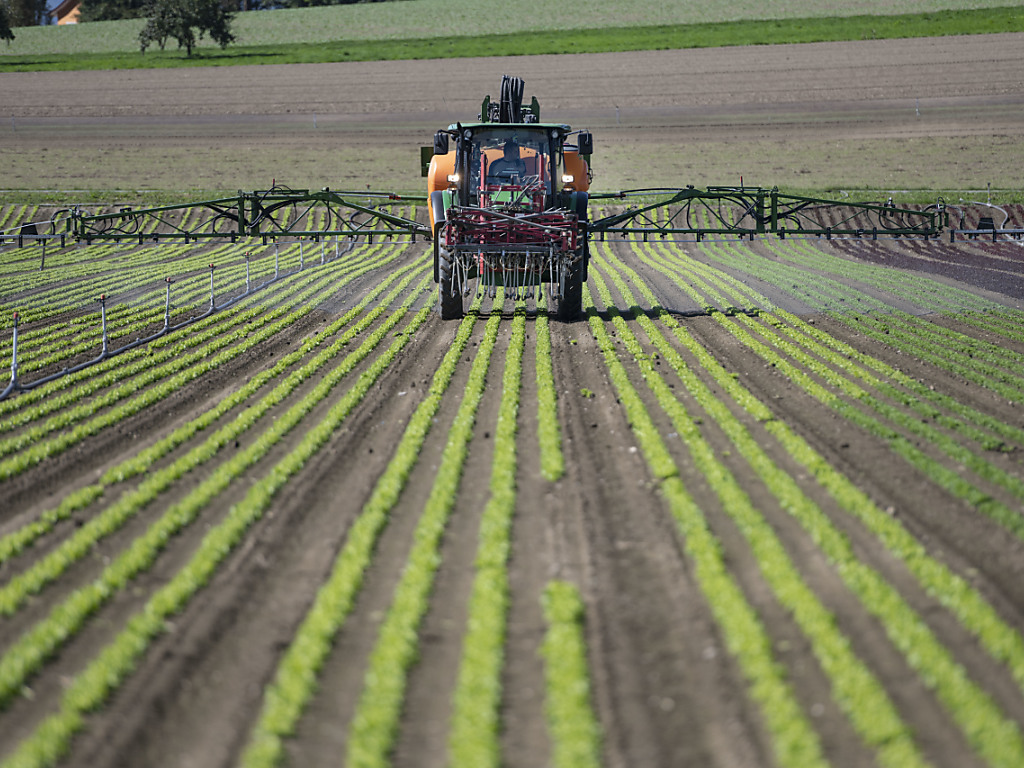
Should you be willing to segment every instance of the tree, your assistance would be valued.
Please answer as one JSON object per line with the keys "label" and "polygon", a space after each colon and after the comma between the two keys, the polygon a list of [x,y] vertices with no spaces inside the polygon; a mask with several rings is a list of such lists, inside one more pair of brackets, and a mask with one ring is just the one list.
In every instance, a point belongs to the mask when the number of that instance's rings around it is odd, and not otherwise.
{"label": "tree", "polygon": [[132,18],[137,18],[143,15],[145,4],[144,0],[84,0],[81,6],[80,21],[84,22],[91,21],[102,21]]}
{"label": "tree", "polygon": [[[35,26],[43,23],[47,16],[46,5],[48,0],[0,0],[0,5],[3,9],[0,13],[4,13],[6,17],[6,26],[9,32],[12,27],[22,27]],[[0,39],[13,40],[13,32],[9,37],[0,33]]]}
{"label": "tree", "polygon": [[8,44],[16,38],[11,29],[11,20],[9,11],[5,0],[0,0],[0,39],[5,40]]}
{"label": "tree", "polygon": [[168,38],[177,39],[179,49],[184,47],[189,58],[197,41],[207,34],[223,48],[236,39],[229,29],[234,13],[224,9],[219,0],[149,0],[145,7],[146,24],[138,36],[142,53],[155,41],[162,51]]}

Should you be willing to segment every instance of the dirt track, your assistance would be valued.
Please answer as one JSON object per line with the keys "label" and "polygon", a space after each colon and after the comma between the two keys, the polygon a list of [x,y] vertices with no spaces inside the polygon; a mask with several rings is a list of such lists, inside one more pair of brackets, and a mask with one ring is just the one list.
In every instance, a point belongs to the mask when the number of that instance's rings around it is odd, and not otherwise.
{"label": "dirt track", "polygon": [[[686,534],[670,490],[677,477],[720,550],[725,569],[763,628],[766,649],[833,766],[877,766],[887,745],[908,743],[926,763],[955,767],[1000,764],[983,750],[1024,726],[1024,673],[1018,656],[998,657],[954,604],[922,582],[920,562],[952,574],[1018,644],[1024,631],[1024,469],[1022,302],[1024,269],[1019,243],[972,241],[788,241],[595,246],[589,321],[550,325],[554,382],[566,474],[553,482],[540,474],[537,355],[542,313],[529,304],[517,425],[516,503],[510,531],[509,597],[500,700],[502,765],[546,766],[552,750],[544,719],[541,591],[551,578],[568,579],[583,592],[593,702],[603,731],[606,766],[782,766],[770,703],[760,700],[741,645],[725,626],[695,533]],[[201,587],[142,650],[134,667],[74,732],[64,766],[224,766],[238,763],[284,652],[354,530],[456,336],[456,326],[431,317],[405,334],[414,312],[435,300],[413,282],[389,300],[369,302],[386,310],[261,418],[172,482],[0,619],[0,682],[17,679],[11,649],[67,599],[99,577],[162,516],[188,505],[229,461],[262,450],[170,536],[130,583],[101,596],[89,617],[13,688],[0,692],[0,760],[58,709],[73,680],[183,568],[200,546],[356,388],[391,343],[409,341],[325,441],[286,480]],[[1024,35],[1001,38],[792,47],[753,52],[665,52],[623,57],[625,74],[600,79],[623,98],[540,99],[548,117],[591,117],[610,162],[630,150],[608,106],[633,109],[651,132],[633,140],[656,157],[661,140],[820,146],[903,137],[899,146],[951,137],[1009,176],[1016,171],[980,153],[987,140],[1021,147],[1020,72],[986,75],[1021,57]],[[463,81],[464,62],[431,64],[455,94],[443,116],[401,64],[347,65],[336,71],[379,83],[379,93],[337,92],[320,68],[217,73],[225,90],[202,88],[193,113],[157,102],[110,126],[109,112],[153,90],[162,73],[114,73],[93,92],[29,76],[12,81],[27,94],[54,88],[18,118],[46,126],[41,136],[80,131],[99,148],[133,147],[136,170],[163,151],[176,168],[144,177],[137,186],[174,186],[176,175],[206,172],[177,162],[221,147],[269,168],[286,144],[330,175],[337,140],[362,153],[385,105],[394,112],[393,130],[365,162],[473,109],[502,71],[516,71],[537,94],[593,83],[592,71],[619,72],[606,56],[559,60],[567,81],[545,78],[542,60],[486,62]],[[183,383],[133,414],[75,438],[70,446],[0,482],[0,575],[6,601],[14,583],[215,434],[340,335],[340,329],[309,350],[300,346],[425,252],[418,246],[368,248],[320,267],[308,250],[304,272],[266,293],[256,317],[291,305],[303,274],[322,282],[291,311],[303,313],[256,346]],[[416,768],[447,765],[452,711],[483,511],[490,497],[504,365],[513,342],[511,304],[507,302],[439,553],[439,563],[405,690],[391,762]],[[371,654],[411,548],[490,317],[485,304],[377,541],[364,578],[286,750],[289,766],[337,765],[345,757]],[[244,253],[239,245],[207,258],[207,251],[168,252],[160,268],[139,266],[153,249],[84,250],[108,280],[124,271],[137,300],[166,274],[189,275],[201,311],[210,259],[222,274],[241,274]],[[18,424],[18,408],[1,411],[0,470],[21,451],[8,445],[35,428],[30,445],[47,444],[150,392],[166,379],[154,358],[116,400],[100,401],[116,380],[75,403],[92,410],[49,428],[71,405]],[[409,298],[410,312],[290,430],[263,451],[261,437]],[[852,712],[865,701],[844,691],[835,636],[873,679],[901,729],[873,741]],[[160,454],[142,476],[102,477],[210,411],[290,353],[302,352],[265,387]],[[0,253],[2,311],[32,307],[34,291],[14,282],[37,274],[36,254]],[[100,483],[103,493],[53,521],[23,552],[8,551],[6,539],[83,488]],[[815,623],[777,575],[778,554],[765,549],[769,531],[827,621]],[[62,275],[57,255],[51,278],[79,300],[62,320],[82,314],[108,283]],[[953,673],[905,639],[906,627],[885,613],[896,604],[952,659]],[[332,115],[324,139],[279,118],[311,99]],[[988,709],[972,736],[963,703],[941,683],[961,673]],[[257,331],[231,309],[212,324],[227,354]],[[867,61],[856,96],[824,90],[850,61]],[[238,98],[240,78],[250,75],[280,83],[262,105]],[[917,95],[944,116],[922,125],[897,115]],[[210,171],[227,185],[256,186],[241,162]],[[677,422],[649,383],[661,380],[687,415]],[[858,592],[867,571],[893,588],[885,599]],[[897,552],[891,522],[921,548],[921,559]],[[830,530],[849,541],[848,563],[826,548]],[[75,93],[87,115],[56,114]],[[389,260],[359,277],[351,270],[377,256]],[[761,403],[768,416],[730,389],[735,382]],[[658,469],[657,444],[670,456],[671,472]],[[104,171],[66,156],[85,177]],[[184,119],[157,124],[155,115],[183,112]],[[787,432],[822,458],[808,460]],[[264,248],[259,261],[266,275],[273,249]],[[793,134],[814,113],[824,122]],[[801,87],[769,89],[782,76]],[[620,360],[629,385],[614,377]],[[907,85],[925,67],[928,80]]]}

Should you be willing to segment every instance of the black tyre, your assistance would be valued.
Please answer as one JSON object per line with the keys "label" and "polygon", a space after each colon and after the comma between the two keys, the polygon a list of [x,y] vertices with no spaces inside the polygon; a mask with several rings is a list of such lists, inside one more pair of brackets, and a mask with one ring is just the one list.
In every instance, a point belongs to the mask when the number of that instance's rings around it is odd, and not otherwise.
{"label": "black tyre", "polygon": [[464,315],[464,310],[462,292],[462,286],[455,283],[453,259],[447,249],[441,247],[438,252],[438,281],[439,299],[438,308],[441,319],[446,320],[454,320],[461,319]]}
{"label": "black tyre", "polygon": [[557,318],[564,322],[570,322],[579,318],[582,312],[583,266],[582,260],[579,260],[570,268],[567,276],[563,294],[557,303]]}

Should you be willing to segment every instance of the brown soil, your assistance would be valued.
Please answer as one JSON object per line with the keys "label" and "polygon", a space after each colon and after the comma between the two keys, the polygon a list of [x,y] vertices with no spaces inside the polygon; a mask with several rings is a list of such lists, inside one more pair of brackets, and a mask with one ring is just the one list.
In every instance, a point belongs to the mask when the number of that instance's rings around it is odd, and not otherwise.
{"label": "brown soil", "polygon": [[541,103],[542,117],[595,131],[596,188],[607,190],[635,187],[749,183],[786,188],[978,189],[1019,187],[1019,172],[1007,159],[1024,156],[1024,34],[570,56],[162,70],[8,74],[4,79],[6,117],[0,135],[5,160],[4,189],[262,189],[275,180],[299,188],[419,190],[418,146],[429,144],[436,128],[477,116],[483,94],[495,94],[502,73],[519,74]]}
{"label": "brown soil", "polygon": [[[7,75],[4,81],[17,131],[0,135],[12,187],[103,187],[257,186],[273,177],[294,186],[415,186],[416,149],[437,126],[473,115],[506,70],[523,76],[550,118],[594,128],[609,170],[594,186],[731,183],[749,166],[772,184],[825,160],[840,179],[845,169],[883,184],[896,176],[872,151],[911,154],[926,146],[929,166],[907,170],[908,187],[932,174],[951,187],[1019,183],[1016,167],[991,154],[994,145],[1022,155],[1024,35],[575,57],[132,72]],[[608,766],[777,766],[765,717],[715,617],[700,579],[587,322],[552,323],[553,364],[566,473],[557,482],[542,479],[538,454],[535,312],[528,319],[518,434],[517,499],[509,564],[510,596],[502,689],[502,764],[524,768],[548,764],[552,750],[544,716],[542,589],[553,577],[571,580],[583,592],[592,701],[603,731],[603,763]],[[431,317],[338,430],[286,485],[213,576],[141,656],[136,669],[85,722],[60,765],[178,767],[236,765],[276,669],[454,338],[455,326]],[[749,316],[708,315],[682,287],[617,243],[610,251],[631,266],[688,333],[779,418],[982,595],[1016,633],[1024,632],[1024,541],[896,453],[894,443],[853,424],[798,386],[781,368],[738,341],[736,329],[772,335],[770,303],[958,402],[1024,433],[1022,403],[866,334],[852,312],[823,314],[806,287],[770,280],[747,280]],[[818,547],[662,359],[636,319],[627,324],[727,471],[778,536],[788,556],[863,664],[880,682],[925,758],[940,767],[984,765],[949,711]],[[444,539],[392,756],[396,766],[446,766],[452,697],[461,657],[481,514],[488,499],[503,366],[512,326],[504,319]],[[480,321],[381,537],[351,613],[337,635],[315,693],[286,748],[290,766],[328,766],[341,762],[371,653],[400,578],[483,332]],[[726,565],[768,633],[774,655],[834,766],[872,766],[878,758],[849,721],[807,636],[762,575],[747,537],[642,378],[591,279],[597,320],[616,338],[616,351],[689,491],[720,544]],[[380,269],[328,298],[302,323],[123,422],[0,484],[0,536],[9,534],[112,466],[194,418],[354,304],[385,275]],[[200,539],[342,398],[367,360],[266,455],[233,480],[130,586],[106,602],[0,712],[0,758],[6,758],[56,707],[70,682],[194,553]],[[695,356],[660,326],[692,371],[723,400],[765,453],[850,541],[856,556],[882,574],[1009,722],[1024,729],[1024,695],[1005,667],[795,460],[763,425],[726,397]],[[1017,243],[902,241],[811,243],[821,256],[939,281],[1007,312],[1024,304],[1024,259]],[[311,381],[218,455],[183,477],[0,624],[2,654],[78,586],[88,583],[138,536],[316,383]],[[1006,437],[1000,452],[948,427],[950,409],[928,416],[956,445],[981,455],[1009,480],[982,478],[888,416],[881,419],[931,460],[1012,510],[1021,511],[1024,441]],[[973,326],[961,308],[942,314],[880,287],[844,280],[852,291],[972,340],[998,342],[1008,355],[998,375],[1018,387],[1024,341]],[[0,567],[5,585],[144,479],[122,482]],[[742,269],[718,264],[712,252],[690,243],[680,253],[742,278]],[[765,243],[737,245],[752,263],[777,259]],[[181,456],[234,416],[234,411],[171,453]],[[424,252],[419,243],[401,256],[403,264]],[[890,403],[907,414],[914,397]]]}

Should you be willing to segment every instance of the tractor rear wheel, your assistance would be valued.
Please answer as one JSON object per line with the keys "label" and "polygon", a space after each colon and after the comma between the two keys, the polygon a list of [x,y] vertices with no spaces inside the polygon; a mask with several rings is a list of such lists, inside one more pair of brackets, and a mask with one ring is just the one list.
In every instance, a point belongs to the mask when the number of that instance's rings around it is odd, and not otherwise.
{"label": "tractor rear wheel", "polygon": [[442,320],[450,320],[461,319],[464,315],[464,310],[462,292],[462,286],[455,283],[454,268],[454,260],[448,250],[440,247],[438,265],[438,283],[439,297],[438,310]]}
{"label": "tractor rear wheel", "polygon": [[569,268],[562,296],[557,300],[557,317],[560,321],[569,322],[578,319],[582,311],[583,264],[581,259]]}

